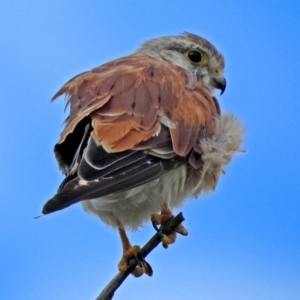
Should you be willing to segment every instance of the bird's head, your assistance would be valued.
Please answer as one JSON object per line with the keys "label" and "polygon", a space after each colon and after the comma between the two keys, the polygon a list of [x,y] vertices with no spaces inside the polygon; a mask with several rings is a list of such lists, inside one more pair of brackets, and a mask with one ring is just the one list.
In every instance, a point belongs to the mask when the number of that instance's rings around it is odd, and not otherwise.
{"label": "bird's head", "polygon": [[226,81],[223,75],[224,65],[225,65],[223,56],[218,51],[209,41],[197,35],[189,33],[183,33],[182,35],[170,36],[153,39],[145,42],[134,53],[143,53],[157,59],[167,61],[183,68],[193,74],[198,81],[200,81],[212,92],[216,89],[221,89],[221,94],[225,91],[226,85]]}

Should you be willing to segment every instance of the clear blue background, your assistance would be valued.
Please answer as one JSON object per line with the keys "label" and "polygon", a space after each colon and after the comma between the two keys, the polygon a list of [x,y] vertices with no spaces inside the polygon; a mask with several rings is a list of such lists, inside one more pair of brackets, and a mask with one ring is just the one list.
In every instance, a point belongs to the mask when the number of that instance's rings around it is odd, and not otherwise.
{"label": "clear blue background", "polygon": [[[204,36],[216,45],[225,56],[228,87],[220,102],[223,110],[234,112],[245,124],[246,138],[243,147],[247,152],[234,158],[213,194],[188,202],[181,208],[186,218],[184,224],[189,230],[189,237],[180,237],[167,251],[160,247],[147,256],[154,270],[154,277],[128,278],[116,294],[114,299],[197,299],[207,300],[300,299],[300,253],[299,186],[300,38],[300,1],[198,1],[194,0],[150,1],[91,1],[65,0],[21,1],[11,0],[0,2],[0,81],[1,91],[0,128],[1,132],[0,213],[0,299],[94,299],[116,272],[121,250],[118,234],[94,217],[86,215],[79,204],[57,213],[35,220],[45,202],[55,191],[62,177],[58,170],[52,151],[65,119],[63,98],[50,105],[49,100],[62,84],[72,76],[112,59],[128,54],[146,39],[188,31]],[[144,244],[154,232],[149,223],[138,231],[129,235],[133,243]]]}

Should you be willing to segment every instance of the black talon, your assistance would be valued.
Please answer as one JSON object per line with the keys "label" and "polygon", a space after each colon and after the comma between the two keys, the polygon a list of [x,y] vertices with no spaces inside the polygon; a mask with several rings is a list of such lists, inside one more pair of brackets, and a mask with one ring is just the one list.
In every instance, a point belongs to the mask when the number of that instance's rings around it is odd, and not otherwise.
{"label": "black talon", "polygon": [[153,275],[153,270],[151,266],[148,262],[144,260],[144,262],[146,265],[148,269],[149,273],[146,275],[151,276]]}
{"label": "black talon", "polygon": [[152,223],[152,224],[154,228],[157,232],[160,230],[157,225],[153,220]]}
{"label": "black talon", "polygon": [[137,261],[139,266],[142,267],[143,267],[142,262],[145,262],[145,260],[141,252],[140,252],[136,254],[135,257]]}
{"label": "black talon", "polygon": [[163,226],[162,225],[158,228],[156,225],[157,229],[157,232],[159,236],[160,239],[162,239],[165,234],[164,234],[163,230]]}
{"label": "black talon", "polygon": [[145,273],[149,276],[152,276],[153,272],[153,270],[149,263],[147,262],[143,256],[144,255],[140,252],[135,255],[134,255],[139,267],[144,268],[145,270],[145,266],[146,266],[148,270],[149,271]]}

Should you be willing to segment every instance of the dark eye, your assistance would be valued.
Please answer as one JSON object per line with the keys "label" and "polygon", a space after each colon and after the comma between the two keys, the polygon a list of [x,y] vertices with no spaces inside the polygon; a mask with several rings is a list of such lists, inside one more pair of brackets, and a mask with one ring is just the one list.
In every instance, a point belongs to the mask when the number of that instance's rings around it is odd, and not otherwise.
{"label": "dark eye", "polygon": [[194,50],[192,52],[191,50],[188,54],[188,57],[192,62],[197,63],[201,62],[202,57],[200,52]]}

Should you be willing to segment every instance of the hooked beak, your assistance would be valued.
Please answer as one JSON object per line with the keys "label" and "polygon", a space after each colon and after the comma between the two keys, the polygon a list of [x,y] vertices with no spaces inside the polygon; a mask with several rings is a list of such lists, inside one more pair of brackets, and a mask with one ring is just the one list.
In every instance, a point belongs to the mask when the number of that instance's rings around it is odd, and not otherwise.
{"label": "hooked beak", "polygon": [[218,75],[220,76],[213,76],[212,78],[212,82],[213,86],[217,89],[220,89],[221,90],[221,94],[219,95],[222,95],[226,88],[226,80],[224,76],[222,75]]}

